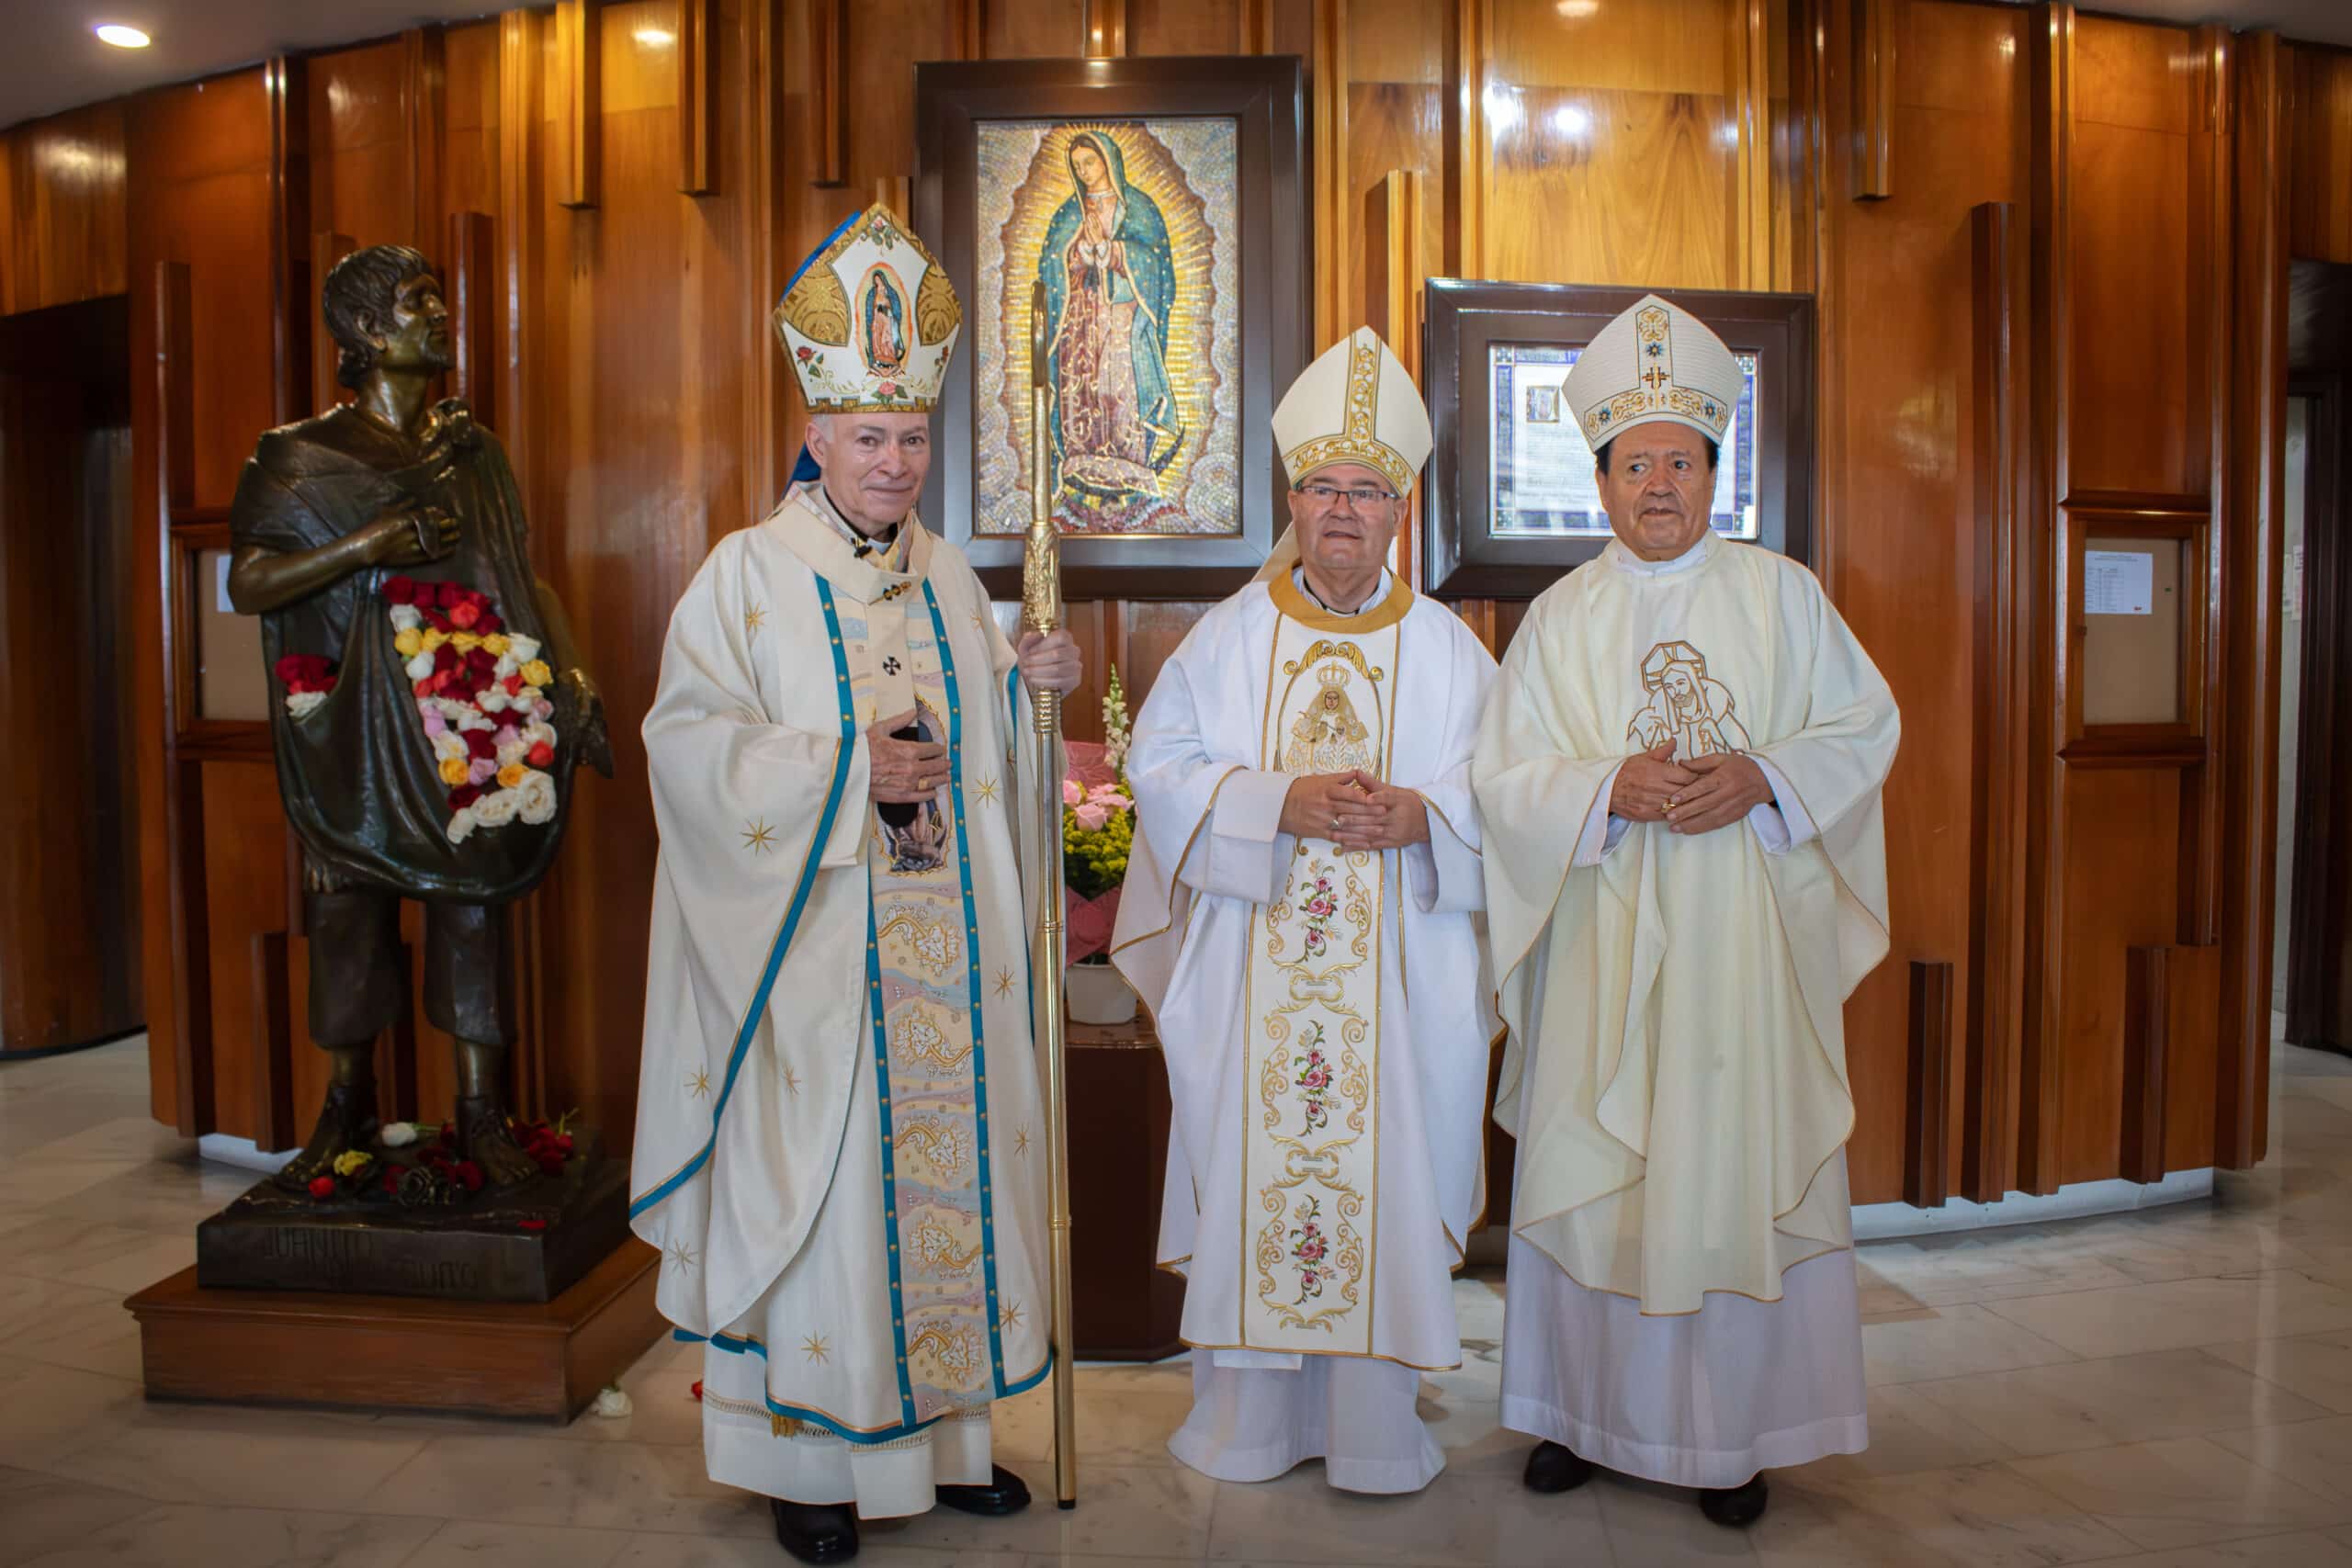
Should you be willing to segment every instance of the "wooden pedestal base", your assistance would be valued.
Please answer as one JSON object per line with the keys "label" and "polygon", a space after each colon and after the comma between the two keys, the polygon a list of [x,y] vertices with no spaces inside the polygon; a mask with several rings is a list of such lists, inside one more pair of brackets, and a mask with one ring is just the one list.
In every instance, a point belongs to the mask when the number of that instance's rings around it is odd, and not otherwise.
{"label": "wooden pedestal base", "polygon": [[201,1288],[192,1267],[130,1298],[126,1303],[140,1324],[146,1393],[152,1399],[475,1414],[566,1423],[622,1373],[666,1328],[654,1305],[659,1254],[632,1237],[550,1303],[485,1303],[328,1293]]}

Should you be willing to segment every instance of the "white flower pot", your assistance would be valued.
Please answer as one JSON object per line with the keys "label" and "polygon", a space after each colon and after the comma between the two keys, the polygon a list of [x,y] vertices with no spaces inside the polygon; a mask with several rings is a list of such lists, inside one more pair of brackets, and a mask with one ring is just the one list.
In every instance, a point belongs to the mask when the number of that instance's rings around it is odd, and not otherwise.
{"label": "white flower pot", "polygon": [[1065,992],[1069,1018],[1076,1022],[1103,1026],[1122,1025],[1133,1021],[1137,1010],[1137,997],[1115,969],[1107,964],[1070,964],[1065,972]]}

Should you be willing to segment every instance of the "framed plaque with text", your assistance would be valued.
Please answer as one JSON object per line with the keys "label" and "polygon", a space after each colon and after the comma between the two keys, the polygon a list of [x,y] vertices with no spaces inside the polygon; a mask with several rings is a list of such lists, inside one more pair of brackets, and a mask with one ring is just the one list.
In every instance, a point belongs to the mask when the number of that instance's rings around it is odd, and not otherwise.
{"label": "framed plaque with text", "polygon": [[[1564,383],[1583,347],[1612,319],[1651,289],[1432,280],[1428,288],[1423,365],[1435,441],[1428,479],[1423,584],[1433,593],[1453,597],[1529,598],[1600,552],[1611,536],[1591,453],[1569,406]],[[1706,321],[1732,347],[1744,380],[1718,458],[1712,521],[1718,535],[1809,559],[1813,456],[1814,315],[1810,296],[1676,290],[1657,291]]]}

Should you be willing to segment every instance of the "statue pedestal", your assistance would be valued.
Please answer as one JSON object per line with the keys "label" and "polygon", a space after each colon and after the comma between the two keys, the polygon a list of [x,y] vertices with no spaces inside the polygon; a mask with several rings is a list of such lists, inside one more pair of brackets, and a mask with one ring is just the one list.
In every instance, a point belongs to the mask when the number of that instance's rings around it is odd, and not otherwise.
{"label": "statue pedestal", "polygon": [[130,1298],[126,1304],[140,1325],[146,1395],[151,1399],[485,1415],[566,1424],[667,1330],[654,1304],[660,1254],[631,1238],[548,1303],[481,1303],[302,1292],[204,1288],[192,1266]]}

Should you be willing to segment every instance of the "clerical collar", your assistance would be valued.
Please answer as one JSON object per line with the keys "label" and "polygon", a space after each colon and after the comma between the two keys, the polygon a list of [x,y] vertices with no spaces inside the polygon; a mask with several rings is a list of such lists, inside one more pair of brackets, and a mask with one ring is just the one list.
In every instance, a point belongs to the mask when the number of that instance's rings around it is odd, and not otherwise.
{"label": "clerical collar", "polygon": [[1363,604],[1352,611],[1340,611],[1327,604],[1314,592],[1302,567],[1294,567],[1291,580],[1309,603],[1328,615],[1350,619],[1368,614],[1380,605],[1388,596],[1390,581],[1388,573],[1384,570],[1374,590]]}
{"label": "clerical collar", "polygon": [[876,536],[868,537],[848,521],[828,492],[821,480],[808,486],[825,520],[853,547],[854,558],[860,560],[875,558],[876,565],[888,571],[900,570],[897,558],[900,555],[899,547],[904,541],[905,521],[891,525]]}
{"label": "clerical collar", "polygon": [[1712,528],[1681,555],[1666,561],[1649,561],[1636,555],[1620,540],[1612,539],[1604,553],[1617,569],[1636,576],[1656,578],[1679,574],[1698,568],[1709,558],[1714,547],[1715,540]]}

